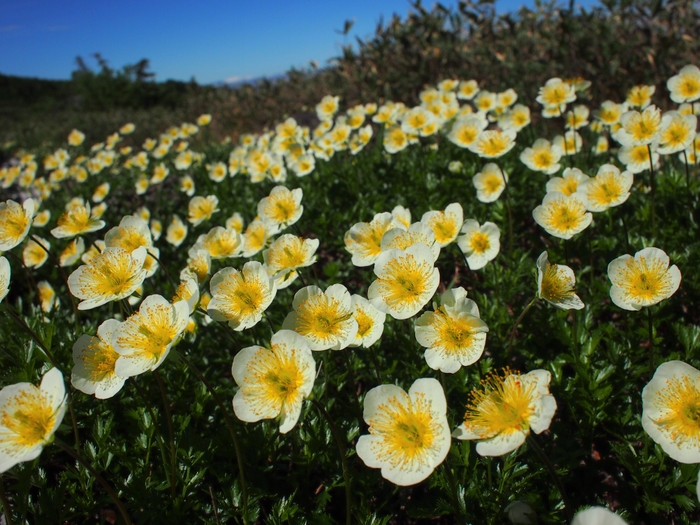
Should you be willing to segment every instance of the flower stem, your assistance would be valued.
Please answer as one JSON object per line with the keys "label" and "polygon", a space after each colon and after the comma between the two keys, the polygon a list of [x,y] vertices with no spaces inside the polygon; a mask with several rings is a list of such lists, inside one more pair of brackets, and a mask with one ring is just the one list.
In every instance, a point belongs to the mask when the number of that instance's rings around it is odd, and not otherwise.
{"label": "flower stem", "polygon": [[270,318],[265,311],[262,314],[265,318],[271,330],[271,335],[274,335],[275,333],[275,329],[271,319]]}
{"label": "flower stem", "polygon": [[649,342],[649,372],[650,376],[653,376],[655,368],[654,365],[654,348],[653,329],[653,325],[652,308],[650,305],[647,309],[648,326]]}
{"label": "flower stem", "polygon": [[655,174],[653,165],[651,145],[648,143],[647,147],[649,155],[650,173],[651,202],[652,210],[652,234],[655,238],[657,234],[656,217],[656,213],[655,184]]}
{"label": "flower stem", "polygon": [[211,394],[215,401],[219,406],[223,414],[227,426],[231,435],[239,471],[239,481],[241,485],[241,491],[243,502],[243,521],[247,524],[247,502],[248,498],[246,482],[244,470],[243,459],[240,447],[232,420],[221,398],[212,385],[203,374],[187,357],[180,353],[178,353],[179,358],[185,363],[202,382]]}
{"label": "flower stem", "polygon": [[46,356],[54,367],[60,369],[54,356],[39,337],[34,330],[32,330],[20,316],[16,313],[13,310],[8,304],[5,304],[5,310],[17,323],[34,341]]}
{"label": "flower stem", "polygon": [[33,275],[29,268],[25,265],[23,259],[18,256],[11,251],[3,252],[3,255],[8,255],[19,263],[23,269],[24,272],[27,277],[27,279],[31,284],[32,289],[36,291],[38,297],[39,295],[38,287]]}
{"label": "flower stem", "polygon": [[296,271],[301,281],[305,288],[306,287],[308,286],[300,270],[298,269],[294,271]]}
{"label": "flower stem", "polygon": [[91,464],[76,451],[58,439],[55,439],[54,443],[86,468],[102,486],[117,506],[126,524],[131,525],[132,522],[125,508],[119,498],[117,494],[108,482],[93,468]]}
{"label": "flower stem", "polygon": [[[157,425],[158,420],[154,413],[149,401],[143,390],[140,386],[137,381],[133,380],[132,383],[143,403],[143,405],[149,413],[151,420],[151,424]],[[166,477],[168,476],[168,472],[167,461],[162,434],[158,425],[157,430],[157,443],[161,454],[161,458]]]}
{"label": "flower stem", "polygon": [[175,487],[176,483],[177,461],[177,451],[175,441],[171,415],[166,393],[164,385],[159,373],[156,369],[154,374],[160,390],[165,412],[167,426],[168,426],[169,439],[171,452],[171,494],[174,500],[176,494]]}
{"label": "flower stem", "polygon": [[690,186],[690,182],[689,167],[687,154],[686,150],[683,151],[684,157],[685,170],[686,180],[686,192],[688,211],[692,215],[691,193]]}
{"label": "flower stem", "polygon": [[77,450],[80,446],[80,441],[75,412],[73,405],[73,398],[72,395],[68,403],[69,410],[71,417],[73,433],[74,433],[75,446]]}
{"label": "flower stem", "polygon": [[[68,277],[60,263],[45,245],[41,241],[39,238],[34,235],[31,235],[32,240],[46,252],[49,257],[58,269],[63,279],[68,287]],[[77,323],[78,310],[76,304],[75,299],[69,288],[69,295],[76,320],[76,325]]]}
{"label": "flower stem", "polygon": [[354,373],[352,365],[350,361],[349,352],[340,350],[343,355],[344,362],[348,375],[348,379],[350,383],[352,389],[351,396],[354,401],[355,409],[357,413],[358,423],[359,428],[361,428],[363,421],[362,412],[362,408],[359,403],[359,399],[357,393],[357,384]]}
{"label": "flower stem", "polygon": [[443,464],[443,465],[449,485],[450,485],[451,492],[456,515],[458,519],[457,522],[461,522],[462,515],[458,490],[455,478],[452,470],[447,463],[447,458]]}
{"label": "flower stem", "polygon": [[571,522],[573,519],[573,515],[572,508],[563,484],[552,463],[539,445],[532,434],[530,433],[527,438],[527,442],[535,452],[548,470],[562,498],[564,505],[564,509],[567,516],[567,522]]}
{"label": "flower stem", "polygon": [[315,399],[310,400],[316,407],[326,420],[335,439],[339,451],[345,484],[346,494],[346,525],[352,525],[352,505],[351,476],[346,456],[346,450],[339,432],[337,428],[326,409]]}
{"label": "flower stem", "polygon": [[160,259],[153,254],[149,252],[148,251],[147,257],[149,256],[153,258],[158,264],[160,268],[162,268],[165,274],[166,278],[169,282],[173,289],[173,290],[174,295],[177,291],[178,287],[173,280],[170,275],[166,267],[161,263]]}
{"label": "flower stem", "polygon": [[537,302],[538,298],[537,296],[531,300],[517,319],[514,324],[511,330],[508,340],[506,356],[506,360],[510,357],[512,345],[516,331],[518,326],[525,316],[529,309]]}
{"label": "flower stem", "polygon": [[506,206],[508,218],[508,251],[512,253],[514,240],[513,235],[513,223],[511,206],[510,197],[509,182],[507,182],[504,174],[502,169],[499,164],[499,170],[504,183],[504,189]]}
{"label": "flower stem", "polygon": [[11,508],[7,499],[4,489],[4,485],[0,477],[0,502],[2,506],[4,516],[6,525],[13,525],[11,514]]}

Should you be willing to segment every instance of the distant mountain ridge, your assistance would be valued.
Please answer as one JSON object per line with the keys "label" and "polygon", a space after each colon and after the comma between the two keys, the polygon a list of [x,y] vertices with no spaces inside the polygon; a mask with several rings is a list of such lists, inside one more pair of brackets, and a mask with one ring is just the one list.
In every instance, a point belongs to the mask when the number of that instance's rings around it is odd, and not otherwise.
{"label": "distant mountain ridge", "polygon": [[263,81],[275,81],[287,79],[288,75],[285,73],[279,73],[279,74],[259,76],[257,77],[245,77],[233,76],[221,81],[217,81],[208,85],[215,87],[224,87],[235,88],[244,85],[254,85]]}

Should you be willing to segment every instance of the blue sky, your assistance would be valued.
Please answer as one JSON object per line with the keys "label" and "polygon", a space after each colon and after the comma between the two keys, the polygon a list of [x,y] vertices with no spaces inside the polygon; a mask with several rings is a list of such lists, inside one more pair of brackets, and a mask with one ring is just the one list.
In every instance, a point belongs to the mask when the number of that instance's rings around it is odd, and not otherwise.
{"label": "blue sky", "polygon": [[[0,0],[0,74],[57,79],[67,79],[76,67],[75,57],[81,55],[91,67],[97,65],[91,54],[98,52],[116,69],[148,57],[157,80],[188,80],[193,77],[200,83],[260,77],[284,73],[292,67],[305,68],[314,59],[322,66],[331,58],[339,54],[342,44],[355,42],[355,35],[364,39],[372,35],[381,16],[387,22],[395,12],[404,19],[410,8],[409,0],[306,0],[302,2],[274,0],[64,0]],[[516,9],[522,5],[532,6],[535,0],[497,0],[497,9],[502,12]],[[347,19],[356,19],[348,38],[337,33]],[[577,0],[577,5],[591,7],[597,0]],[[458,0],[442,0],[443,6],[454,7]],[[423,5],[430,8],[432,0],[423,0]]]}

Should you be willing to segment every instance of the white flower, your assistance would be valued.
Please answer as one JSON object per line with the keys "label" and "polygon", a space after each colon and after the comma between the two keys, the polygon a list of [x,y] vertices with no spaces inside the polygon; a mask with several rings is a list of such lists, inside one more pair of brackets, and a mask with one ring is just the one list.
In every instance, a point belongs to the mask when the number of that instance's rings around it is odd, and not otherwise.
{"label": "white flower", "polygon": [[381,251],[385,252],[392,249],[405,250],[414,244],[421,243],[431,248],[434,258],[434,262],[438,258],[440,251],[440,245],[436,240],[434,232],[430,226],[421,222],[417,222],[410,225],[408,229],[401,227],[392,228],[383,235],[381,243]]}
{"label": "white flower", "polygon": [[538,283],[538,297],[545,300],[556,307],[566,310],[571,309],[581,310],[585,305],[575,293],[575,275],[572,269],[566,265],[550,264],[548,261],[548,255],[546,251],[539,256],[537,261]]}
{"label": "white flower", "polygon": [[369,426],[369,435],[361,435],[356,446],[357,454],[369,468],[381,468],[382,476],[393,483],[403,486],[413,485],[426,479],[446,457],[451,444],[450,433],[446,415],[446,401],[443,389],[437,380],[430,378],[423,378],[415,381],[407,394],[401,387],[393,385],[381,385],[370,390],[365,397],[363,417]]}
{"label": "white flower", "polygon": [[500,248],[500,231],[496,225],[491,222],[486,222],[481,227],[476,220],[468,219],[464,224],[461,230],[462,234],[458,239],[458,244],[465,256],[470,269],[475,270],[483,268],[487,263],[495,258],[499,252]]}
{"label": "white flower", "polygon": [[618,306],[626,310],[637,311],[646,306],[651,306],[673,295],[680,285],[681,277],[680,269],[675,265],[669,268],[670,259],[664,251],[654,247],[649,247],[637,252],[634,256],[624,255],[612,261],[608,266],[608,276],[612,283],[610,294],[612,301]]}
{"label": "white flower", "polygon": [[432,210],[425,213],[421,219],[421,223],[428,225],[433,230],[435,241],[440,247],[444,247],[454,241],[459,233],[463,222],[463,209],[459,203],[452,203],[447,206],[445,210]]}
{"label": "white flower", "polygon": [[556,409],[556,401],[549,391],[551,375],[547,370],[535,370],[525,374],[514,373],[506,369],[503,375],[492,373],[483,381],[480,389],[476,389],[471,392],[471,398],[462,424],[452,433],[457,439],[478,440],[476,451],[483,456],[499,456],[514,450],[523,444],[530,431],[538,434],[548,429]]}
{"label": "white flower", "polygon": [[0,390],[0,473],[5,472],[20,462],[31,461],[39,456],[44,446],[52,442],[54,433],[63,419],[67,406],[63,376],[57,368],[53,368],[44,374],[39,388],[27,382],[7,386]]}
{"label": "white flower", "polygon": [[488,163],[483,167],[481,172],[476,174],[472,179],[473,184],[477,191],[477,198],[480,202],[487,203],[493,202],[498,199],[505,189],[508,181],[508,174],[495,163]]}
{"label": "white flower", "polygon": [[336,284],[328,287],[324,293],[318,286],[307,286],[296,293],[293,302],[293,311],[288,314],[283,323],[283,328],[293,330],[306,338],[309,346],[314,351],[330,349],[337,350],[345,348],[354,341],[357,333],[358,325],[353,315],[352,298],[344,285]]}
{"label": "white flower", "polygon": [[385,233],[394,227],[394,220],[392,214],[388,212],[384,212],[375,215],[370,223],[359,222],[354,225],[345,233],[344,240],[346,248],[352,255],[352,262],[355,266],[362,267],[373,265],[382,250],[381,245],[382,239]]}
{"label": "white flower", "polygon": [[418,313],[432,298],[439,284],[439,270],[434,267],[434,256],[429,247],[421,243],[410,246],[407,250],[390,250],[382,253],[375,262],[374,271],[377,278],[370,286],[368,292],[368,300],[379,310],[389,314],[396,319],[406,319]]}
{"label": "white flower", "polygon": [[609,164],[604,164],[599,169],[595,177],[582,181],[577,190],[586,196],[587,211],[602,212],[609,208],[618,206],[626,201],[630,195],[629,191],[634,181],[634,175],[629,171],[621,172],[616,166]]}
{"label": "white flower", "polygon": [[644,388],[642,394],[643,411],[642,416],[642,426],[652,439],[662,447],[664,451],[677,461],[687,464],[700,463],[700,422],[697,416],[700,411],[700,371],[682,361],[670,361],[660,365],[651,380]]}
{"label": "white flower", "polygon": [[147,254],[146,247],[141,247],[131,252],[121,248],[106,248],[100,253],[95,255],[88,264],[79,267],[68,277],[68,286],[71,293],[82,301],[78,306],[79,311],[94,308],[109,302],[125,298],[131,295],[142,283],[146,276],[146,271],[143,267]]}
{"label": "white flower", "polygon": [[277,292],[274,280],[268,274],[262,264],[256,261],[249,261],[240,271],[233,268],[225,268],[216,273],[210,281],[210,288],[212,298],[207,308],[208,314],[216,321],[228,322],[230,327],[237,331],[252,327],[261,320],[263,313],[272,302]]}
{"label": "white flower", "polygon": [[114,349],[121,356],[116,360],[115,370],[116,374],[123,377],[130,377],[154,370],[160,366],[167,356],[171,348],[178,342],[189,321],[189,307],[187,301],[182,300],[171,305],[166,299],[159,295],[152,295],[145,298],[140,306],[139,311],[127,318],[114,332],[111,342]]}
{"label": "white flower", "polygon": [[550,234],[558,238],[569,239],[589,226],[592,220],[592,214],[587,211],[587,204],[585,194],[577,193],[568,196],[555,191],[546,194],[541,205],[537,206],[533,212],[533,219]]}
{"label": "white flower", "polygon": [[352,299],[353,316],[358,326],[357,333],[354,340],[349,346],[353,347],[360,346],[367,348],[371,346],[380,339],[383,332],[386,314],[378,310],[366,299],[360,295],[354,294],[351,299]]}
{"label": "white flower", "polygon": [[587,509],[579,512],[574,517],[570,525],[628,525],[621,517],[607,509],[602,507],[591,507]]}
{"label": "white flower", "polygon": [[520,159],[530,170],[542,172],[549,175],[556,173],[561,167],[559,162],[563,154],[560,146],[551,144],[548,140],[540,138],[536,140],[530,148],[526,148],[520,155]]}
{"label": "white flower", "polygon": [[273,235],[297,222],[301,216],[304,208],[301,204],[303,193],[301,188],[290,190],[283,186],[277,186],[271,190],[268,197],[262,198],[258,205],[257,211],[260,218],[267,225],[269,233]]}
{"label": "white flower", "polygon": [[0,302],[6,297],[9,292],[9,288],[11,277],[11,267],[8,260],[4,256],[0,256]]}
{"label": "white flower", "polygon": [[123,386],[125,378],[117,375],[115,371],[115,365],[120,354],[115,351],[111,343],[114,332],[118,329],[121,323],[113,318],[102,323],[99,327],[96,336],[84,334],[73,344],[73,357],[74,365],[71,376],[71,384],[80,391],[90,395],[94,395],[98,399],[105,399],[113,397]]}
{"label": "white flower", "polygon": [[700,69],[694,65],[687,65],[676,75],[670,78],[667,82],[667,87],[670,92],[670,96],[671,100],[677,103],[690,102],[697,100],[700,96]]}
{"label": "white flower", "polygon": [[8,251],[21,243],[29,232],[37,207],[35,201],[31,198],[24,201],[22,205],[12,200],[8,200],[4,202],[0,202],[0,252]]}
{"label": "white flower", "polygon": [[425,312],[415,323],[415,335],[419,344],[426,348],[425,357],[427,363],[433,369],[448,373],[455,373],[463,366],[467,366],[477,361],[483,353],[488,327],[479,317],[479,311],[475,302],[467,298],[467,291],[460,287],[445,291],[441,297],[440,306],[434,304],[434,312]]}
{"label": "white flower", "polygon": [[259,346],[244,348],[233,358],[232,375],[239,388],[233,400],[233,407],[236,415],[241,421],[252,422],[280,417],[280,433],[287,433],[296,425],[301,411],[303,401],[311,393],[314,383],[316,368],[312,353],[305,338],[292,331],[283,330],[272,335],[270,349]]}
{"label": "white flower", "polygon": [[580,184],[590,178],[577,168],[566,168],[563,173],[562,177],[553,177],[548,180],[546,184],[546,193],[558,192],[568,196],[577,192]]}

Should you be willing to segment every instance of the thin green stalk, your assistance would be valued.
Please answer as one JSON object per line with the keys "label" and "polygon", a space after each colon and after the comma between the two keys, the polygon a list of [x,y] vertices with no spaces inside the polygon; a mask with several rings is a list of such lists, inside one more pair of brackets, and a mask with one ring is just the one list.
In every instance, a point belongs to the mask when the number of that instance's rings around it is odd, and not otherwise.
{"label": "thin green stalk", "polygon": [[306,287],[308,286],[300,270],[298,269],[294,270],[296,271],[304,287]]}
{"label": "thin green stalk", "polygon": [[13,525],[11,514],[11,508],[7,499],[4,488],[4,483],[2,482],[2,478],[0,478],[0,502],[2,505],[3,513],[5,520],[6,525]]}
{"label": "thin green stalk", "polygon": [[73,405],[73,397],[71,397],[68,403],[69,410],[71,418],[75,442],[75,449],[79,449],[80,445],[80,441],[78,429],[76,421],[76,417]]}
{"label": "thin green stalk", "polygon": [[164,385],[159,373],[158,370],[154,370],[154,374],[160,390],[164,408],[168,430],[171,453],[171,494],[174,500],[176,493],[177,458],[177,450],[175,442],[174,431],[172,423],[172,419],[166,393]]}
{"label": "thin green stalk", "polygon": [[[158,420],[150,405],[150,402],[142,389],[136,380],[131,382],[136,390],[141,399],[143,404],[151,417],[151,421],[153,425],[158,425]],[[157,437],[158,447],[161,454],[161,458],[166,477],[167,479],[169,473],[168,470],[164,441],[159,427],[157,427]]]}
{"label": "thin green stalk", "polygon": [[124,520],[127,525],[133,524],[124,506],[120,500],[117,494],[108,482],[93,468],[91,464],[76,451],[69,446],[58,439],[55,439],[54,443],[86,468],[102,486],[116,505]]}
{"label": "thin green stalk", "polygon": [[538,297],[537,296],[531,300],[517,319],[514,324],[510,332],[507,346],[506,359],[510,358],[511,351],[512,345],[516,331],[518,326],[529,310],[537,301]]}
{"label": "thin green stalk", "polygon": [[650,376],[653,376],[655,370],[654,361],[654,348],[653,327],[653,323],[652,308],[650,305],[647,309],[647,313],[649,341],[649,372]]}
{"label": "thin green stalk", "polygon": [[630,246],[628,228],[625,219],[624,215],[621,211],[620,216],[623,227],[625,238],[627,253],[631,253],[631,251],[632,251]]}
{"label": "thin green stalk", "polygon": [[570,523],[573,519],[573,511],[563,484],[552,463],[536,441],[531,432],[527,438],[527,442],[536,453],[547,469],[561,495],[564,504],[564,508],[567,518],[567,522]]}
{"label": "thin green stalk", "polygon": [[31,337],[46,356],[54,367],[60,369],[54,356],[39,337],[27,324],[6,302],[5,305],[5,310],[30,337]]}
{"label": "thin green stalk", "polygon": [[211,485],[209,487],[209,492],[211,499],[212,503],[212,507],[217,525],[220,525],[220,522],[217,509],[216,507],[216,503]]}
{"label": "thin green stalk", "polygon": [[159,266],[164,272],[166,277],[173,289],[173,293],[177,293],[178,286],[173,280],[170,275],[166,267],[161,263],[160,259],[153,254],[149,252],[147,256],[151,256],[157,262]]}
{"label": "thin green stalk", "polygon": [[509,253],[513,251],[513,215],[510,208],[510,183],[505,181],[505,176],[502,181],[505,183],[506,203],[506,210],[508,213],[508,251]]}
{"label": "thin green stalk", "polygon": [[261,313],[266,320],[271,330],[271,335],[274,335],[276,332],[273,324],[270,318],[267,314],[266,312]]}
{"label": "thin green stalk", "polygon": [[655,174],[653,164],[651,145],[649,143],[647,146],[649,156],[650,172],[651,201],[652,211],[652,233],[653,237],[657,237],[656,214],[655,181]]}
{"label": "thin green stalk", "polygon": [[202,382],[211,394],[215,401],[219,406],[223,414],[227,426],[231,435],[239,471],[239,479],[243,501],[243,517],[244,523],[247,523],[247,503],[248,497],[244,469],[243,459],[240,447],[232,420],[222,400],[212,385],[203,374],[187,357],[182,354],[178,354],[180,359],[185,363]]}
{"label": "thin green stalk", "polygon": [[309,400],[314,404],[322,415],[326,420],[334,437],[339,451],[344,480],[345,480],[346,498],[346,525],[352,525],[352,501],[351,476],[346,456],[346,450],[340,434],[337,428],[326,409],[315,399]]}
{"label": "thin green stalk", "polygon": [[357,414],[358,422],[360,428],[362,427],[363,419],[363,411],[360,405],[358,397],[356,394],[357,384],[354,373],[350,358],[347,351],[343,351],[339,351],[343,354],[344,363],[348,373],[348,377],[350,384],[352,388],[351,397],[354,401],[355,409]]}
{"label": "thin green stalk", "polygon": [[690,183],[689,164],[686,150],[683,150],[684,158],[685,169],[686,181],[686,192],[688,211],[692,214],[691,194]]}
{"label": "thin green stalk", "polygon": [[469,269],[469,264],[466,256],[462,250],[458,243],[453,244],[456,246],[459,252],[463,258],[465,263],[466,268]]}
{"label": "thin green stalk", "polygon": [[368,349],[370,354],[370,359],[372,362],[379,385],[383,383],[382,376],[378,364],[375,353],[372,349]]}
{"label": "thin green stalk", "polygon": [[18,256],[11,251],[3,252],[3,255],[7,255],[11,257],[19,263],[23,269],[24,272],[27,277],[28,281],[31,283],[31,287],[36,291],[38,297],[39,294],[37,284],[32,273],[28,267],[24,263],[23,259]]}
{"label": "thin green stalk", "polygon": [[[58,269],[63,279],[68,287],[68,277],[60,263],[45,245],[43,244],[39,238],[32,234],[30,236],[32,240],[44,250],[55,265]],[[69,288],[69,295],[77,324],[78,311],[75,299]]]}
{"label": "thin green stalk", "polygon": [[462,520],[462,516],[461,507],[459,501],[460,500],[456,482],[454,475],[451,468],[450,468],[446,459],[443,463],[443,467],[445,471],[448,482],[450,486],[453,504],[457,518],[459,524]]}

